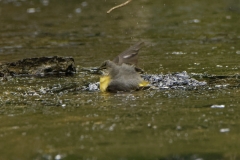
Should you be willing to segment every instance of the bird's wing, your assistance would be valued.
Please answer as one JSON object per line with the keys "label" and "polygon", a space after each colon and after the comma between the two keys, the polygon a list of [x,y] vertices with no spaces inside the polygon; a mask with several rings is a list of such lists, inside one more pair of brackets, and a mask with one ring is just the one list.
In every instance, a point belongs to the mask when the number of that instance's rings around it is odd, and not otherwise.
{"label": "bird's wing", "polygon": [[137,59],[138,52],[142,47],[144,44],[144,42],[139,42],[137,43],[126,50],[120,54],[115,58],[114,58],[113,62],[115,62],[117,64],[128,63],[136,65],[137,63],[137,61],[138,57]]}

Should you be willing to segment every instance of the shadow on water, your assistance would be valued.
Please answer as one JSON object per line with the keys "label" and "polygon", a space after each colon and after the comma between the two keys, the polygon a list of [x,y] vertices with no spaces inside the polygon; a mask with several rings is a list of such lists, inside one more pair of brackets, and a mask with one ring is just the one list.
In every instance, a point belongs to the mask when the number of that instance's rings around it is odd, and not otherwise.
{"label": "shadow on water", "polygon": [[[11,62],[24,58],[47,56],[70,56],[75,59],[76,75],[68,77],[49,77],[45,78],[31,77],[17,77],[1,82],[0,91],[0,147],[2,159],[42,159],[46,160],[69,159],[155,159],[177,160],[239,159],[239,127],[240,122],[239,107],[239,82],[238,78],[240,49],[238,44],[240,39],[239,20],[239,1],[190,1],[184,0],[180,2],[160,0],[150,1],[142,0],[132,2],[128,5],[109,14],[105,14],[107,10],[122,1],[74,1],[45,0],[39,1],[15,1],[1,0],[0,5],[0,63]],[[148,74],[169,73],[185,71],[200,81],[206,80],[208,84],[206,88],[196,88],[191,90],[181,89],[146,90],[137,92],[114,94],[107,94],[96,91],[92,92],[77,90],[78,87],[99,81],[99,76],[81,71],[81,67],[92,67],[99,66],[105,59],[111,59],[138,41],[145,41],[147,46],[140,51],[140,65]],[[209,75],[216,78],[205,77]]]}

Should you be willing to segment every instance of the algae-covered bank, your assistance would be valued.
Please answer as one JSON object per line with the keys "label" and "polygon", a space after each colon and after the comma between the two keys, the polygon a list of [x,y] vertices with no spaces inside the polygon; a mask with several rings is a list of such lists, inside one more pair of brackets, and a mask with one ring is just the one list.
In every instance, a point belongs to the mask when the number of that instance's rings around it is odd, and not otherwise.
{"label": "algae-covered bank", "polygon": [[[117,9],[108,14],[106,13],[110,8],[125,2],[121,0],[104,1],[88,0],[83,1],[71,0],[0,0],[0,65],[7,64],[23,59],[30,59],[36,57],[74,57],[74,74],[67,76],[12,76],[7,74],[0,78],[0,159],[15,160],[100,160],[134,160],[147,159],[158,160],[229,160],[240,159],[240,142],[239,138],[240,130],[239,78],[240,40],[240,2],[235,0],[212,1],[206,0],[185,0],[179,1],[167,0],[133,0],[123,7]],[[138,66],[145,71],[144,75],[153,75],[144,79],[153,82],[159,82],[158,89],[149,89],[131,92],[114,93],[100,92],[95,84],[99,81],[99,76],[82,69],[97,67],[106,60],[113,60],[117,55],[137,42],[144,42],[145,46],[139,52]],[[174,79],[175,75],[179,78],[189,77],[205,84],[200,87],[185,88],[186,81],[182,81],[183,87],[172,87],[162,85],[160,80],[171,79],[168,84],[176,84],[180,79]],[[94,87],[90,89],[82,86]]]}

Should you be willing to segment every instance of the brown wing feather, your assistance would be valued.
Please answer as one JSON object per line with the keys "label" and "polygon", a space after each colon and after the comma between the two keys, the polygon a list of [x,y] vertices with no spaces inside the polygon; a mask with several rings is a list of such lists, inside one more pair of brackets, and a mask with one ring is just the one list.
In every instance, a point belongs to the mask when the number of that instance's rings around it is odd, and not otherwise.
{"label": "brown wing feather", "polygon": [[144,42],[139,42],[137,43],[126,50],[120,54],[115,58],[114,57],[113,62],[115,62],[117,64],[121,65],[123,63],[134,65],[137,65],[138,59],[138,52],[142,47],[144,44]]}

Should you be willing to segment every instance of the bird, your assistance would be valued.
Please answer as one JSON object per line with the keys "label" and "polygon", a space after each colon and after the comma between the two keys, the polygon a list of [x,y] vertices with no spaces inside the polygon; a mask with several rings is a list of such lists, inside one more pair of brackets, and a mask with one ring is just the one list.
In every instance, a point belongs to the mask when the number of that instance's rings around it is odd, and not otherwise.
{"label": "bird", "polygon": [[102,66],[108,70],[108,75],[101,76],[100,79],[100,90],[103,92],[107,91],[108,92],[117,92],[122,91],[127,92],[137,90],[141,88],[142,87],[148,86],[149,83],[148,82],[143,80],[140,75],[135,69],[134,65],[130,65],[123,63],[119,65],[112,61],[108,60],[106,61],[104,61],[100,68],[100,70]]}

